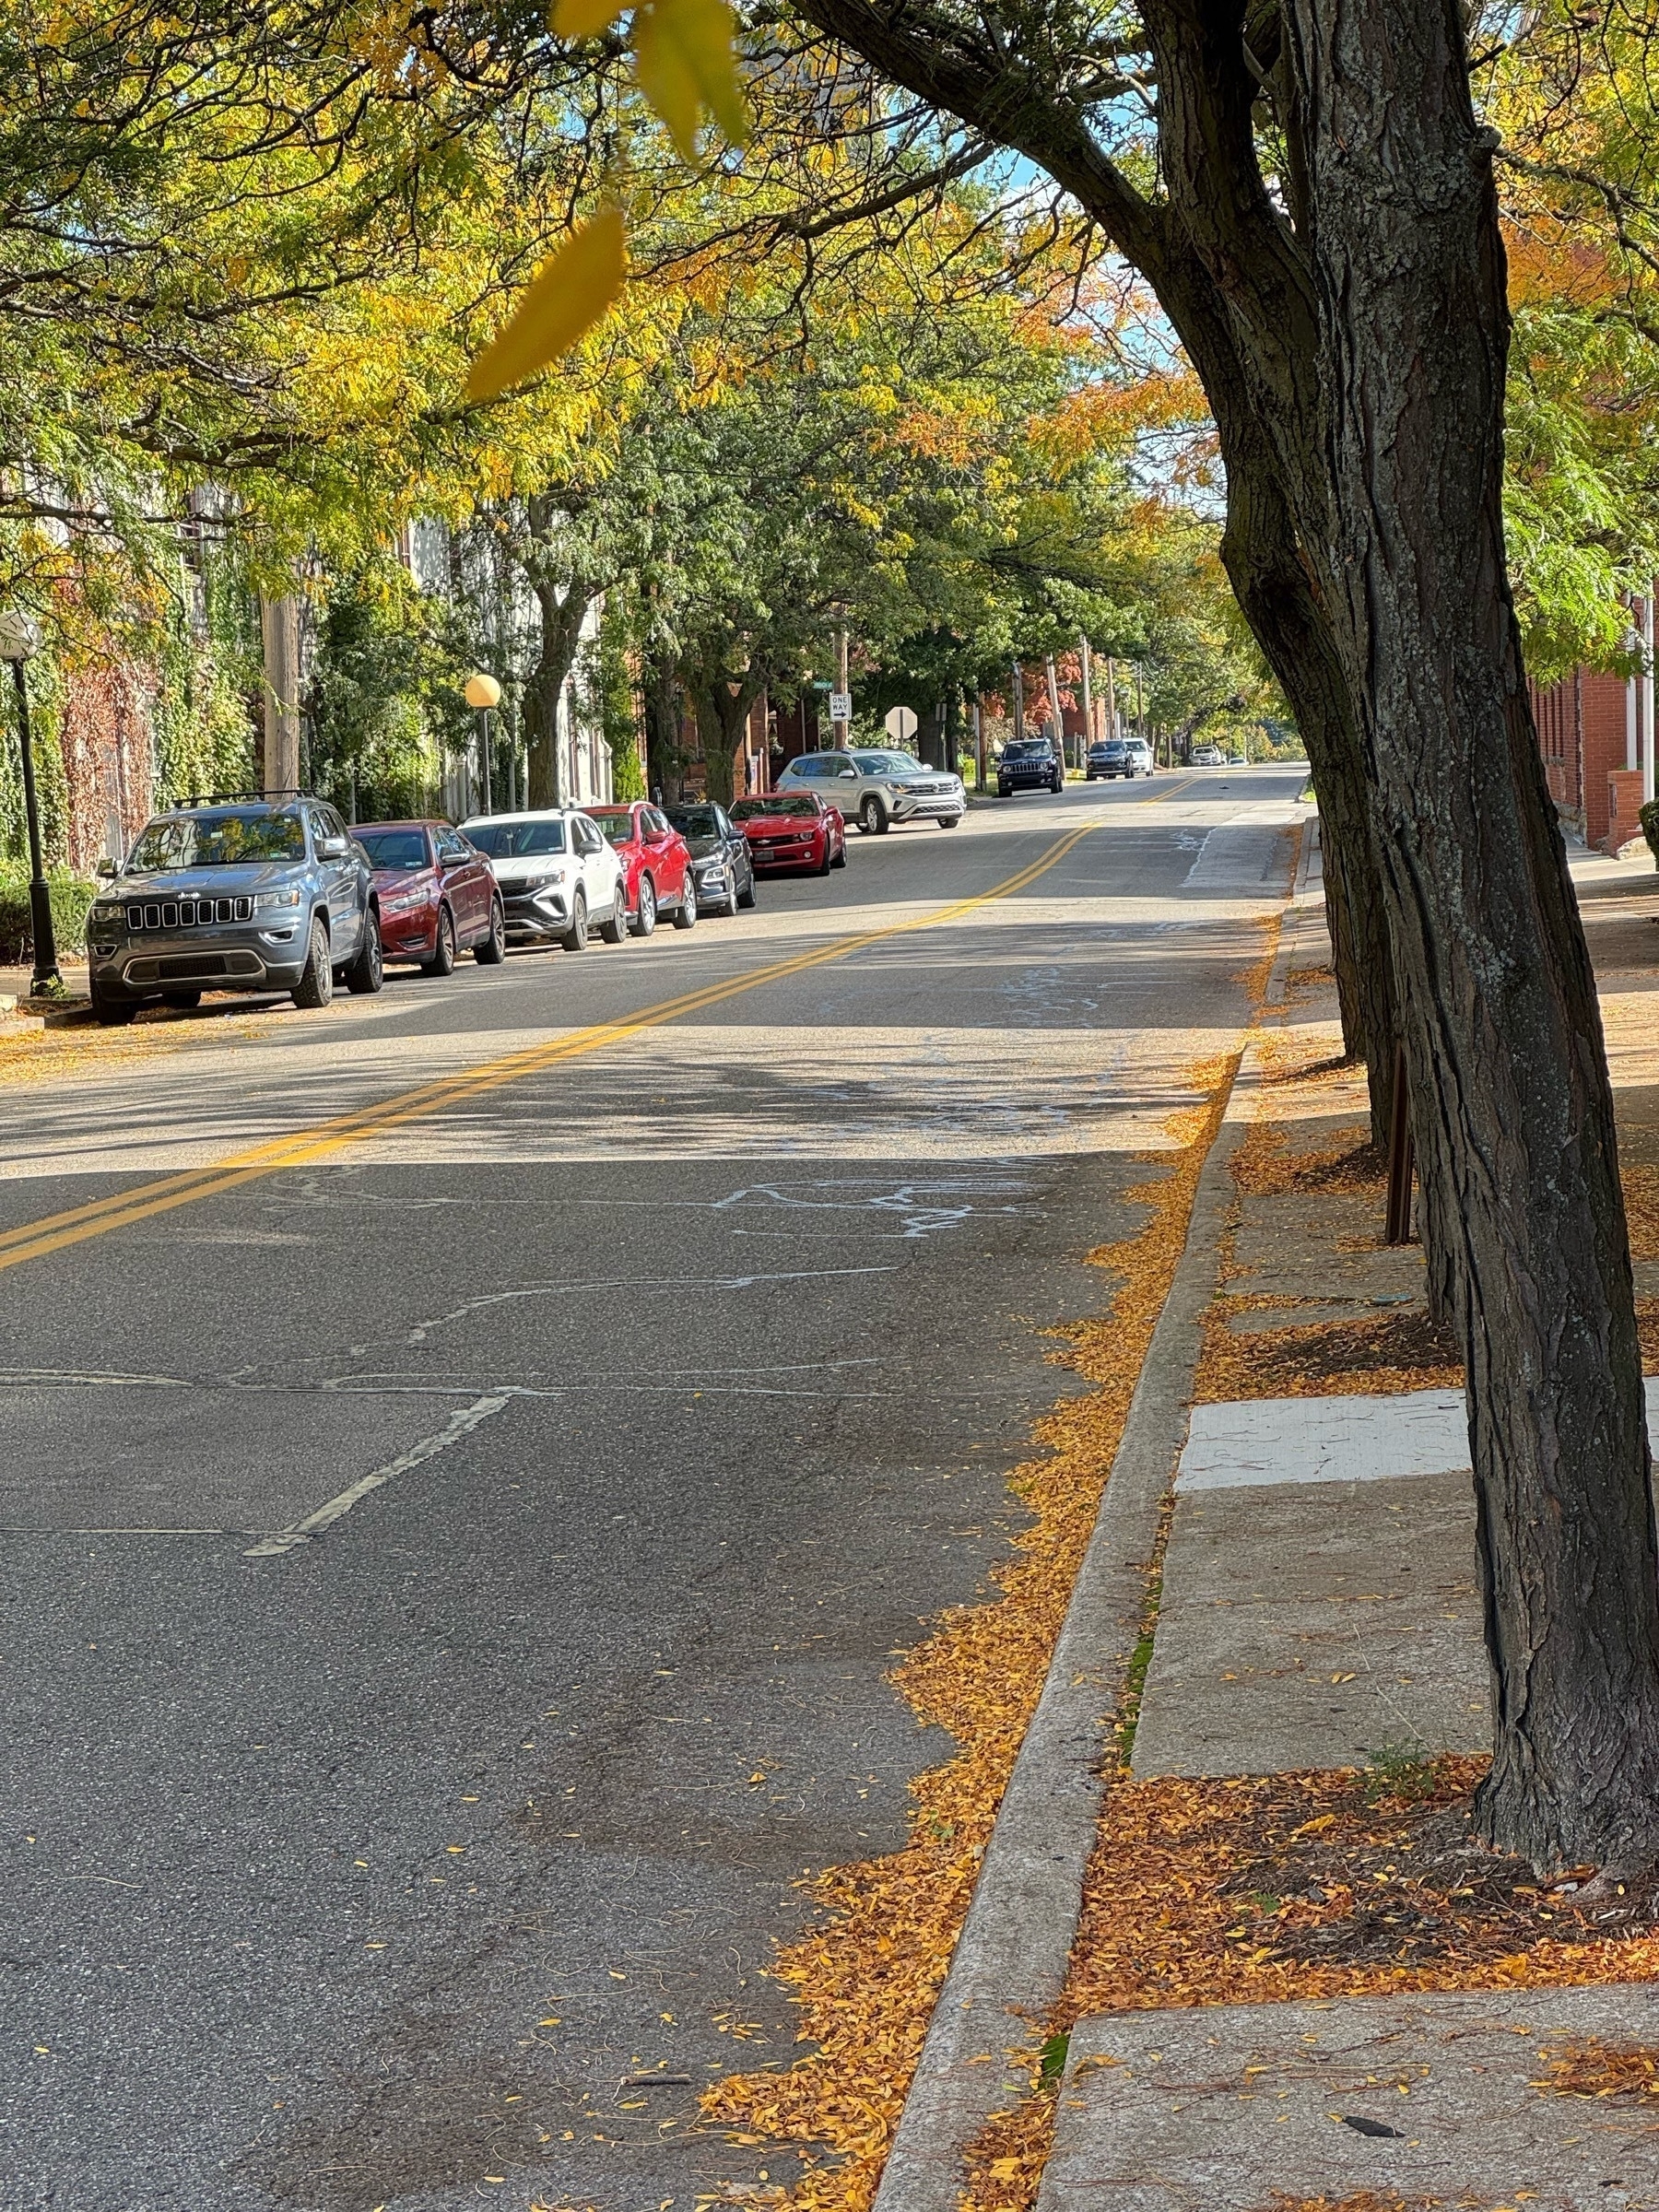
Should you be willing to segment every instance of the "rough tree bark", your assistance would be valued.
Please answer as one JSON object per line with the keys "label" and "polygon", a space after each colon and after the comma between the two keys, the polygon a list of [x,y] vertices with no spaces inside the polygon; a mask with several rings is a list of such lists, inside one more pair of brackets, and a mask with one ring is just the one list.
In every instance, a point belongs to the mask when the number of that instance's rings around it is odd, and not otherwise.
{"label": "rough tree bark", "polygon": [[[1502,552],[1501,435],[1507,312],[1489,147],[1475,127],[1457,0],[1286,0],[1252,6],[1247,44],[1243,0],[1139,0],[1157,73],[1160,202],[1135,191],[1091,135],[1087,115],[1049,76],[1052,21],[1034,13],[1029,40],[963,12],[922,14],[886,0],[798,0],[805,13],[902,83],[1038,162],[1076,197],[1158,292],[1212,402],[1229,476],[1229,562],[1245,615],[1297,710],[1313,759],[1354,959],[1350,994],[1388,963],[1359,949],[1392,944],[1410,1059],[1433,1280],[1465,1338],[1488,1646],[1499,1679],[1496,1764],[1480,1803],[1487,1834],[1545,1868],[1589,1861],[1618,1873],[1659,1860],[1659,1573],[1629,1257],[1594,986],[1535,744]],[[1286,136],[1276,199],[1257,165],[1254,111],[1266,97]]]}
{"label": "rough tree bark", "polygon": [[729,806],[736,794],[735,788],[735,756],[743,742],[748,716],[765,684],[764,673],[752,665],[739,679],[730,676],[718,654],[690,654],[682,661],[682,677],[692,705],[703,754],[706,794],[719,805]]}
{"label": "rough tree bark", "polygon": [[1659,1862],[1659,1568],[1631,1278],[1608,1080],[1594,986],[1535,739],[1504,560],[1501,490],[1508,298],[1491,161],[1496,135],[1477,128],[1455,0],[1295,0],[1291,28],[1310,194],[1324,405],[1320,492],[1333,521],[1325,582],[1339,649],[1354,677],[1394,938],[1410,977],[1408,1031],[1461,1247],[1462,1311],[1488,1635],[1499,1675],[1496,1760],[1479,1800],[1485,1831],[1546,1867],[1592,1861],[1625,1873]]}

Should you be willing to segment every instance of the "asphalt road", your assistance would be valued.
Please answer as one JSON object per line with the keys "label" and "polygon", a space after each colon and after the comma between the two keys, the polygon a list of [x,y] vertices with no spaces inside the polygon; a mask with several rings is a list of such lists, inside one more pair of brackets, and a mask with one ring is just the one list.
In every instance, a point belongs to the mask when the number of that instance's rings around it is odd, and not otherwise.
{"label": "asphalt road", "polygon": [[[92,2212],[443,2212],[481,2202],[655,2212],[789,2166],[696,2127],[697,2087],[735,2065],[791,2056],[789,2009],[764,1973],[771,1941],[801,1925],[800,1872],[898,1844],[912,1776],[949,1748],[919,1730],[884,1675],[939,1607],[974,1595],[1014,1523],[1002,1477],[1069,1378],[1043,1330],[1100,1307],[1109,1287],[1083,1255],[1141,1218],[1123,1198],[1200,1061],[1235,1040],[1264,916],[1283,896],[1299,774],[1264,771],[1100,786],[974,810],[961,828],[853,840],[844,873],[763,887],[758,913],[622,947],[521,957],[310,1014],[229,1002],[89,1043],[57,1075],[8,1087],[0,1141],[0,1581],[6,1685],[0,1833],[0,2206]],[[927,920],[1028,873],[1086,824],[1088,832],[1007,895]],[[261,1158],[259,1150],[354,1113],[364,1121]],[[449,1090],[394,1112],[385,1100],[445,1080]]]}

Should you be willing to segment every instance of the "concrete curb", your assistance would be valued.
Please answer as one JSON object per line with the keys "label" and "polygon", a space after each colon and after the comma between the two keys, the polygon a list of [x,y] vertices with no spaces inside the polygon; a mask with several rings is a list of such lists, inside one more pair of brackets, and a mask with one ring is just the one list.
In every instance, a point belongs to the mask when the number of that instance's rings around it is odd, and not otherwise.
{"label": "concrete curb", "polygon": [[[1004,2077],[1003,2053],[1053,2006],[1063,1988],[1101,1805],[1100,1768],[1111,1747],[1114,1710],[1139,1635],[1146,1594],[1145,1571],[1188,1425],[1188,1402],[1200,1345],[1199,1322],[1217,1287],[1219,1235],[1232,1194],[1230,1163],[1247,1125],[1235,1082],[1196,1185],[1185,1243],[1133,1395],[1122,1440],[1037,1707],[1018,1756],[875,2200],[874,2212],[958,2212],[963,2153],[987,2120],[1024,2091]],[[1265,996],[1270,1006],[1282,999],[1291,953],[1294,911],[1305,897],[1317,827],[1304,825],[1300,861]]]}

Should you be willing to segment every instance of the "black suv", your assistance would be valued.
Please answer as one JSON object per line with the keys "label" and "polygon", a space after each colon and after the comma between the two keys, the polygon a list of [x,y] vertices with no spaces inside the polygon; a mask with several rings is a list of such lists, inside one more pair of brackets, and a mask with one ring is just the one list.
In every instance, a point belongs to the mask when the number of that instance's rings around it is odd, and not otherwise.
{"label": "black suv", "polygon": [[88,922],[89,983],[93,1013],[105,1026],[129,1022],[139,1006],[155,998],[176,1006],[194,1007],[205,991],[290,992],[300,1007],[321,1007],[331,999],[336,975],[354,992],[377,993],[382,984],[382,957],[377,894],[369,860],[331,806],[308,794],[262,794],[184,805],[150,820],[120,870],[106,862],[100,871],[110,877],[92,906]]}
{"label": "black suv", "polygon": [[1007,744],[998,764],[998,791],[1004,798],[1018,791],[1045,789],[1058,794],[1064,788],[1065,768],[1053,742],[1046,736],[1018,738]]}

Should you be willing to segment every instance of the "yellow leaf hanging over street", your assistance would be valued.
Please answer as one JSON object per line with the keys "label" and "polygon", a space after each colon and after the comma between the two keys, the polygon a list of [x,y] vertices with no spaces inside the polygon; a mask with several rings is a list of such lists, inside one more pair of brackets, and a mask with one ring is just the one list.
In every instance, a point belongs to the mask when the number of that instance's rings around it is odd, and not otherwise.
{"label": "yellow leaf hanging over street", "polygon": [[626,0],[555,0],[550,16],[551,28],[557,37],[571,40],[596,36],[607,29],[624,11]]}
{"label": "yellow leaf hanging over street", "polygon": [[635,18],[635,53],[640,86],[685,159],[695,159],[701,112],[706,107],[731,142],[742,144],[748,135],[748,114],[736,72],[733,43],[734,18],[726,0],[655,0]]}
{"label": "yellow leaf hanging over street", "polygon": [[556,360],[601,318],[620,294],[626,276],[624,228],[620,213],[607,209],[567,240],[535,276],[505,326],[473,364],[465,394],[472,401],[495,397]]}

